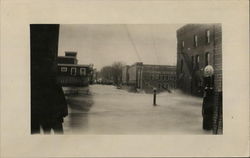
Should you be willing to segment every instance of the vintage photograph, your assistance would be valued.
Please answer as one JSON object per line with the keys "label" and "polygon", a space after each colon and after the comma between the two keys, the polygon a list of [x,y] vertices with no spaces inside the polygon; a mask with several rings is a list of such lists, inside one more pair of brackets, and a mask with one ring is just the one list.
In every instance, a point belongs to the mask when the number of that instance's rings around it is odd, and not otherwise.
{"label": "vintage photograph", "polygon": [[88,135],[93,134],[114,135],[133,134],[138,135],[142,134],[152,135],[156,134],[171,135],[219,135],[223,134],[222,71],[222,23],[184,23],[182,24],[30,24],[30,39],[31,85],[30,130],[31,134],[59,134],[70,135],[77,134]]}

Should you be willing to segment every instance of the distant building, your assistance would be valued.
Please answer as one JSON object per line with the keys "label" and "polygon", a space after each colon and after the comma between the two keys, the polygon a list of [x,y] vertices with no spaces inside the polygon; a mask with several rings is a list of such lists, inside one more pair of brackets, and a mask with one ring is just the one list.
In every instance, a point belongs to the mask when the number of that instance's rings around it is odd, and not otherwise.
{"label": "distant building", "polygon": [[126,76],[123,76],[123,81],[128,85],[138,89],[143,89],[147,91],[152,91],[153,88],[157,88],[160,91],[166,90],[173,89],[176,87],[176,68],[175,66],[161,65],[153,65],[143,64],[142,62],[138,62],[134,64],[128,67],[129,66],[124,67],[123,72],[123,74],[126,74]]}
{"label": "distant building", "polygon": [[90,65],[86,65],[68,64],[58,64],[58,81],[64,86],[86,86],[88,85],[90,81],[89,80],[89,75],[91,70],[89,66]]}
{"label": "distant building", "polygon": [[93,84],[96,83],[97,83],[98,77],[98,72],[96,68],[94,68],[93,71],[93,76],[92,74],[93,78],[92,81],[93,79]]}
{"label": "distant building", "polygon": [[73,58],[75,57],[60,56],[59,56],[57,60],[59,62],[57,63],[63,64],[61,63],[73,64],[77,64],[77,59]]}
{"label": "distant building", "polygon": [[215,107],[214,116],[214,121],[213,132],[217,134],[218,133],[222,133],[222,29],[221,24],[189,24],[184,26],[177,30],[177,87],[188,93],[201,96],[203,91],[202,87],[203,81],[203,70],[206,65],[212,65],[214,69],[214,91],[215,89],[214,98],[214,103]]}
{"label": "distant building", "polygon": [[66,51],[65,54],[65,56],[58,56],[57,60],[59,64],[78,64],[77,56],[77,52],[70,52]]}
{"label": "distant building", "polygon": [[96,70],[92,67],[95,65],[92,64],[87,65],[89,66],[88,76],[89,84],[94,84],[95,82],[95,72]]}
{"label": "distant building", "polygon": [[92,65],[81,65],[77,64],[77,52],[65,52],[65,56],[59,56],[57,60],[58,60],[58,64],[57,69],[58,67],[57,81],[63,86],[88,86],[91,81],[92,83],[92,69],[93,71]]}
{"label": "distant building", "polygon": [[128,72],[129,66],[130,65],[127,65],[123,67],[122,70],[122,84],[126,85],[127,83],[128,85],[129,76]]}

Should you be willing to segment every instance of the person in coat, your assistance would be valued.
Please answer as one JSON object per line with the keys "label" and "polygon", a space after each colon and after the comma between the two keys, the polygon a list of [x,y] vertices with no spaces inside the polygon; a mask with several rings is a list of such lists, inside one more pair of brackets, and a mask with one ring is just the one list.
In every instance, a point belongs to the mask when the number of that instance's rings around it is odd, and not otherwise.
{"label": "person in coat", "polygon": [[68,115],[68,111],[67,104],[62,88],[56,81],[56,66],[55,62],[48,59],[43,59],[41,64],[37,65],[33,65],[33,71],[40,72],[35,74],[37,75],[33,75],[31,92],[31,133],[33,134],[40,133],[40,128],[42,128],[44,133],[47,134],[51,133],[51,130],[54,130],[54,133],[61,134],[63,133],[63,128],[62,124],[63,122],[63,118]]}
{"label": "person in coat", "polygon": [[214,75],[213,77],[214,70],[212,66],[210,65],[209,65],[204,68],[204,73],[203,84],[204,90],[203,103],[202,107],[203,125],[203,129],[206,130],[212,130],[213,118],[213,111],[214,105],[213,107],[214,89]]}

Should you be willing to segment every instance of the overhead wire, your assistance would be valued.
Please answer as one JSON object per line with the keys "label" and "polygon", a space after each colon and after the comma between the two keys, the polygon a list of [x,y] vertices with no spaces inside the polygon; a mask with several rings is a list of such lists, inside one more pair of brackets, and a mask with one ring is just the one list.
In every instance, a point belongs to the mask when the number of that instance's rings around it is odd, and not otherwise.
{"label": "overhead wire", "polygon": [[134,49],[136,54],[139,61],[139,62],[143,62],[142,61],[137,48],[133,39],[131,36],[130,32],[126,24],[124,25],[126,29],[125,29],[127,33],[129,39]]}
{"label": "overhead wire", "polygon": [[159,63],[159,58],[157,49],[156,45],[156,41],[153,34],[153,29],[151,26],[151,36],[153,43],[154,50],[155,50],[153,54],[155,54],[156,59],[156,63]]}

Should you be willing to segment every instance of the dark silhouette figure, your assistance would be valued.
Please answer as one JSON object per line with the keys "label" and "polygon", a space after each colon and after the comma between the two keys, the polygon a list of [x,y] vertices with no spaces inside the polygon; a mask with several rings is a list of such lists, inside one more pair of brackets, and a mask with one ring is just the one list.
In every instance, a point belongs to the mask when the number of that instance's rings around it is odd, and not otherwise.
{"label": "dark silhouette figure", "polygon": [[30,25],[31,47],[31,134],[40,133],[40,128],[42,128],[45,134],[50,133],[53,128],[55,133],[63,133],[63,126],[62,128],[63,119],[68,113],[67,105],[63,91],[61,86],[57,84],[56,80],[57,66],[57,62],[56,62],[58,46],[59,25],[46,25],[34,24]]}
{"label": "dark silhouette figure", "polygon": [[31,109],[31,123],[32,133],[40,133],[40,127],[43,129],[44,133],[50,133],[52,128],[53,129],[55,133],[63,133],[63,129],[62,125],[63,121],[63,117],[67,116],[68,113],[67,108],[67,104],[61,87],[54,82],[46,82],[46,81],[40,84],[42,87],[38,85],[34,85],[33,87],[32,100],[33,98]]}
{"label": "dark silhouette figure", "polygon": [[206,130],[210,130],[212,129],[213,119],[213,114],[214,108],[213,104],[214,92],[214,76],[207,76],[209,77],[204,77],[204,91],[203,104],[202,108],[203,124],[203,129]]}

